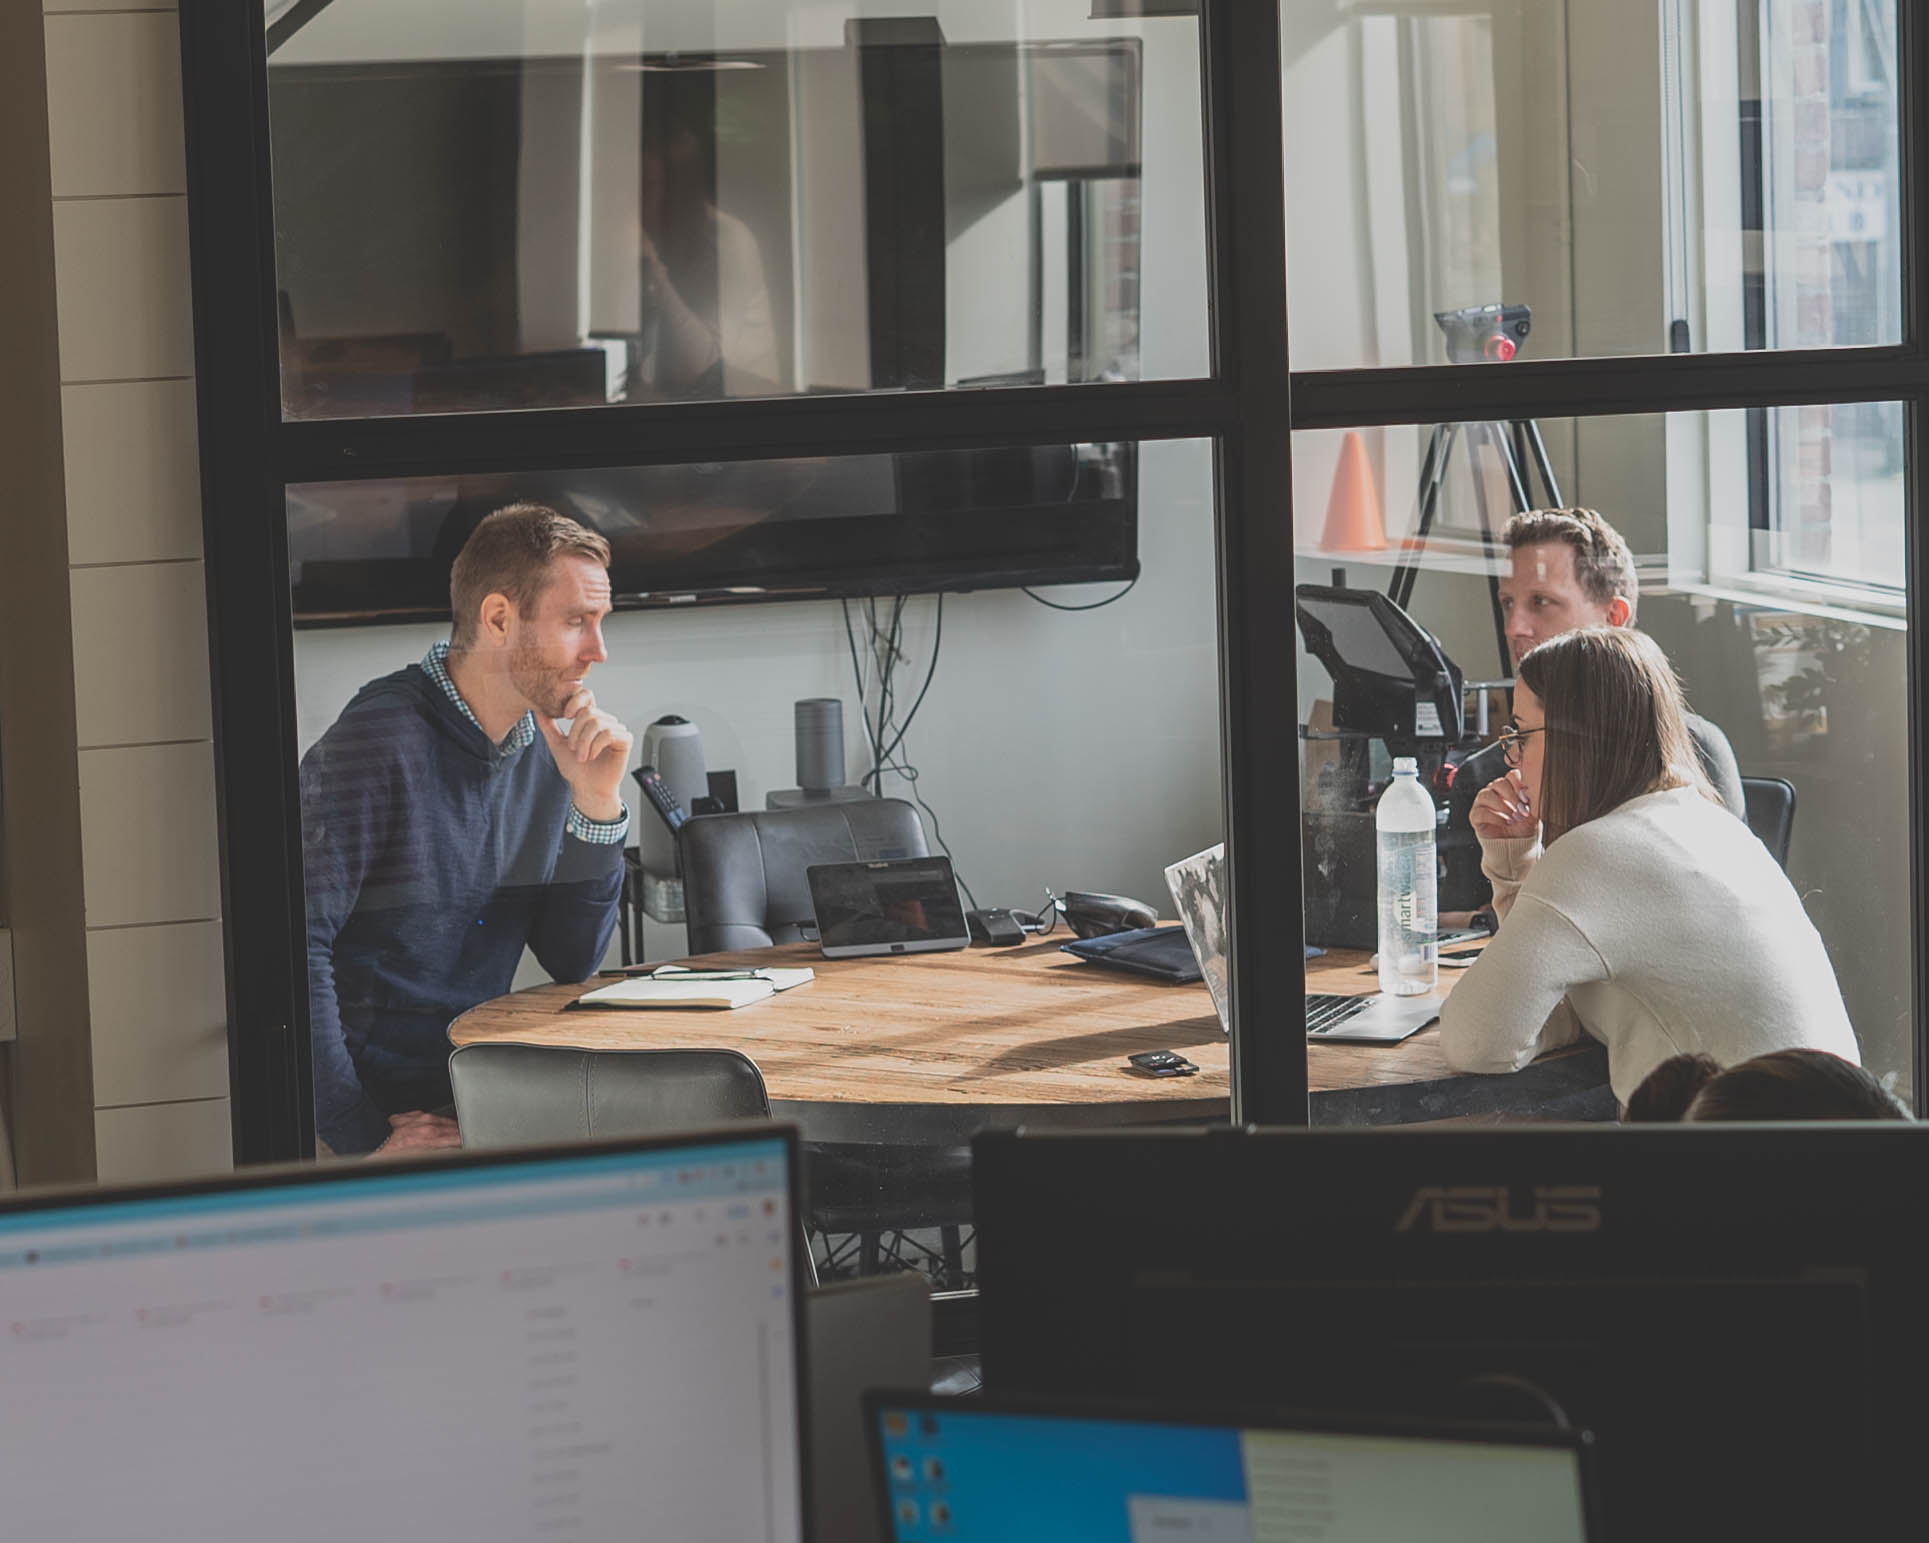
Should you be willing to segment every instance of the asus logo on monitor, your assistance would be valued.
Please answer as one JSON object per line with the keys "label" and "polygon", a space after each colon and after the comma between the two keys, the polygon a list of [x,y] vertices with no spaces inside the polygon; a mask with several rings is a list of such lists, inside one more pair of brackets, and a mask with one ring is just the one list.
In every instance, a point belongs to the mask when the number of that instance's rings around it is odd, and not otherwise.
{"label": "asus logo on monitor", "polygon": [[1452,1187],[1426,1186],[1417,1191],[1396,1225],[1396,1232],[1426,1230],[1438,1233],[1525,1233],[1548,1232],[1582,1233],[1598,1231],[1602,1224],[1600,1186],[1536,1186],[1529,1203],[1524,1197],[1519,1205],[1506,1187]]}

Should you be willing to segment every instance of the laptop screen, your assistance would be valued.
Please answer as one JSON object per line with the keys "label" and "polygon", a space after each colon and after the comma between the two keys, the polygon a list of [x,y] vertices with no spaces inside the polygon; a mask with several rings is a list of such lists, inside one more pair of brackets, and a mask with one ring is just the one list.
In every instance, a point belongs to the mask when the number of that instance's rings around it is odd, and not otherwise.
{"label": "laptop screen", "polygon": [[0,1278],[8,1324],[0,1339],[0,1486],[13,1535],[47,1539],[195,1538],[203,1543],[335,1543],[361,1537],[461,1538],[476,1543],[540,1538],[713,1537],[791,1543],[801,1536],[790,1134],[758,1133],[432,1164],[371,1163],[183,1191],[115,1195],[0,1214]]}
{"label": "laptop screen", "polygon": [[829,955],[902,952],[966,946],[970,938],[949,858],[935,857],[811,865],[806,872],[822,949]]}
{"label": "laptop screen", "polygon": [[1290,1543],[1386,1543],[1387,1539],[1426,1538],[1431,1543],[1582,1543],[1588,1538],[1579,1440],[1421,1435],[1323,1429],[1262,1428],[995,1410],[939,1400],[873,1402],[884,1492],[896,1543],[1037,1543],[1076,1537],[1083,1543]]}

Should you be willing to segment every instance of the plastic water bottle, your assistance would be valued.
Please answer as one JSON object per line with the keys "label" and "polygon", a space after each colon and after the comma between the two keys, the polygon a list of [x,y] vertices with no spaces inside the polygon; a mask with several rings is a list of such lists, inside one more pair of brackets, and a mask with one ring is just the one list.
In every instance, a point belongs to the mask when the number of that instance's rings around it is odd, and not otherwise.
{"label": "plastic water bottle", "polygon": [[1402,996],[1424,994],[1435,986],[1437,974],[1437,875],[1435,849],[1436,814],[1433,799],[1419,783],[1415,758],[1401,757],[1394,761],[1394,776],[1376,805],[1378,864],[1378,980],[1383,993]]}

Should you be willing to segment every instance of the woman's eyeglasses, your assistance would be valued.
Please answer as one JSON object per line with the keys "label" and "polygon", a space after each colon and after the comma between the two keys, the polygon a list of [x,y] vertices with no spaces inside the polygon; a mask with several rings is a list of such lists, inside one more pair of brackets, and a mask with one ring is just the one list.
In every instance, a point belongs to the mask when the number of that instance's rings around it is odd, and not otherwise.
{"label": "woman's eyeglasses", "polygon": [[1544,732],[1544,728],[1524,729],[1515,724],[1509,723],[1500,730],[1498,741],[1502,748],[1503,759],[1509,767],[1519,767],[1522,763],[1526,739],[1532,735]]}

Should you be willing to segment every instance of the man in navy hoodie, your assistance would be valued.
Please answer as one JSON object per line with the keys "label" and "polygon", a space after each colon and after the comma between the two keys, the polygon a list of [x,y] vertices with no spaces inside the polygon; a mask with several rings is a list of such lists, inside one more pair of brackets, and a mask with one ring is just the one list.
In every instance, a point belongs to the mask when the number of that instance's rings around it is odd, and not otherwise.
{"label": "man in navy hoodie", "polygon": [[318,1135],[335,1154],[386,1153],[459,1145],[447,1068],[449,1023],[468,1008],[508,991],[525,945],[556,980],[583,980],[599,966],[616,923],[629,812],[618,795],[633,743],[628,730],[596,705],[586,677],[606,656],[600,625],[610,611],[609,548],[603,537],[547,508],[519,503],[484,518],[454,561],[451,575],[452,635],[419,662],[365,685],[300,764],[311,1030]]}

